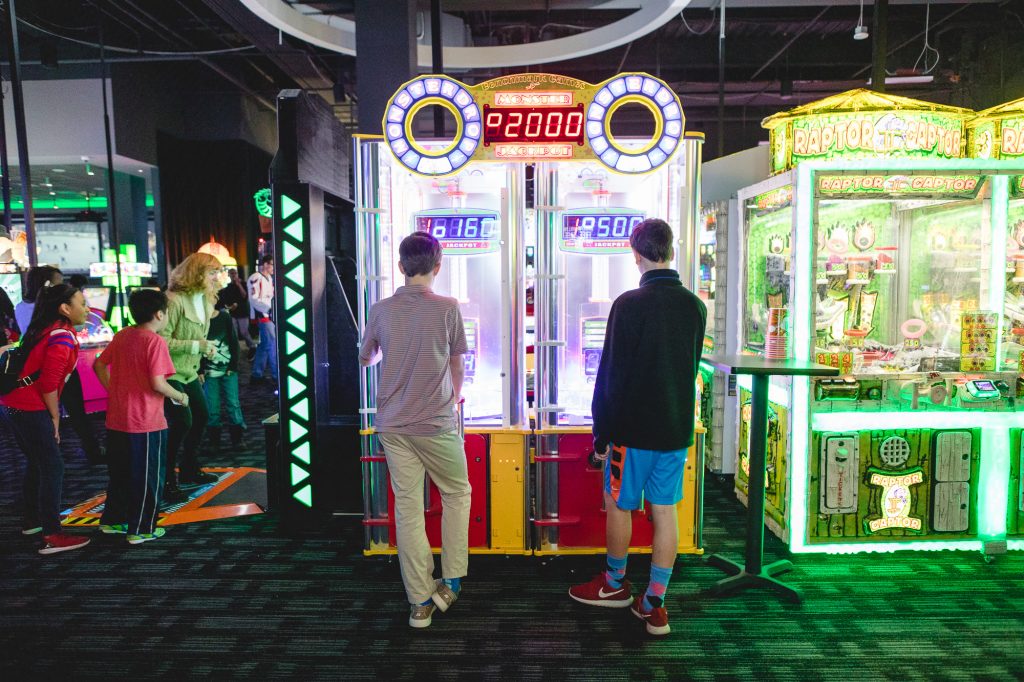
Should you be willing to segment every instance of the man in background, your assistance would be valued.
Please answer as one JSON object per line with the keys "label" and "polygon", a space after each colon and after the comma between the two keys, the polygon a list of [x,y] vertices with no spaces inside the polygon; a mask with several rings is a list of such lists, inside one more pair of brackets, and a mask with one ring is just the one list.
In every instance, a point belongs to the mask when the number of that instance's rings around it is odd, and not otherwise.
{"label": "man in background", "polygon": [[[251,370],[251,382],[258,383],[266,379],[276,383],[278,375],[278,368],[276,338],[276,329],[272,316],[274,293],[273,275],[274,271],[274,260],[272,255],[265,255],[260,259],[258,271],[249,278],[248,283],[251,316],[257,323],[259,331],[259,342]],[[265,372],[269,366],[269,373]]]}

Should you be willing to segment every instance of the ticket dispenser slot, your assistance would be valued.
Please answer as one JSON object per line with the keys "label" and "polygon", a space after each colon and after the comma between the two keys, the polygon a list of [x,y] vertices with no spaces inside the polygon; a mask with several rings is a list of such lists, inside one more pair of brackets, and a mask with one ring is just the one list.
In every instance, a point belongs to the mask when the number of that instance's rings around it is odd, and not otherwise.
{"label": "ticket dispenser slot", "polygon": [[858,503],[859,440],[856,434],[834,434],[824,436],[821,448],[821,479],[820,512],[826,514],[842,514],[856,512]]}
{"label": "ticket dispenser slot", "polygon": [[935,486],[933,498],[933,527],[935,531],[954,532],[962,532],[968,530],[969,522],[970,485],[972,434],[966,431],[952,431],[937,434],[935,438]]}

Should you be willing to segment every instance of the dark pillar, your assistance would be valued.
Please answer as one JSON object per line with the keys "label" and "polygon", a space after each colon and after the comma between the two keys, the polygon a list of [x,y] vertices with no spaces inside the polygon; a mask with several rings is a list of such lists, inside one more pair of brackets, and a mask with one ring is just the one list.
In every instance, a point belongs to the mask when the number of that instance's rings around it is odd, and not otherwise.
{"label": "dark pillar", "polygon": [[4,3],[5,9],[4,15],[10,71],[11,90],[13,99],[19,163],[21,177],[24,224],[27,240],[29,262],[31,266],[37,265],[38,259],[31,186],[30,163],[27,140],[27,133],[21,75],[20,47],[18,38],[16,9],[14,0],[8,0]]}
{"label": "dark pillar", "polygon": [[0,193],[2,193],[3,207],[3,223],[6,236],[10,236],[12,225],[12,213],[10,189],[10,174],[7,150],[6,125],[3,113],[3,101],[2,88],[0,88],[0,173],[2,173],[2,178],[0,178]]}
{"label": "dark pillar", "polygon": [[387,102],[401,84],[411,79],[417,72],[416,41],[416,3],[399,0],[356,0],[356,59],[359,133],[382,135],[382,122]]}
{"label": "dark pillar", "polygon": [[[441,0],[431,0],[431,34],[432,74],[443,74],[443,46],[441,24]],[[434,138],[444,138],[444,117],[442,108],[434,106]]]}
{"label": "dark pillar", "polygon": [[719,78],[718,89],[718,133],[717,137],[718,157],[725,156],[725,34],[725,0],[721,0],[720,11],[719,54],[718,74]]}
{"label": "dark pillar", "polygon": [[875,0],[873,15],[873,25],[871,37],[873,41],[872,84],[872,89],[878,92],[885,92],[887,40],[888,6],[888,0]]}
{"label": "dark pillar", "polygon": [[139,262],[150,262],[149,247],[147,210],[145,204],[145,179],[141,174],[133,175],[127,173],[115,172],[114,179],[118,199],[116,207],[120,244],[135,244]]}

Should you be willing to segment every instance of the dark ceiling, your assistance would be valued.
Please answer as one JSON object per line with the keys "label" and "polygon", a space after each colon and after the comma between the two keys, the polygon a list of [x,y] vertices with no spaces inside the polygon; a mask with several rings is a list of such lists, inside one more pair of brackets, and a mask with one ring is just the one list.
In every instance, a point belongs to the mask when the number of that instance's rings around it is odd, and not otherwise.
{"label": "dark ceiling", "polygon": [[[28,73],[52,73],[96,69],[101,26],[110,62],[193,62],[217,75],[225,88],[243,89],[270,108],[279,89],[297,86],[317,91],[336,105],[340,118],[350,123],[358,93],[353,58],[305,44],[266,25],[236,0],[18,0],[22,50]],[[873,40],[853,41],[859,9],[855,3],[767,0],[727,2],[725,68],[725,151],[744,148],[765,137],[758,124],[764,116],[841,90],[863,86],[870,72]],[[933,82],[889,86],[890,92],[979,109],[1024,95],[1024,0],[931,3],[929,43],[935,50],[919,58],[924,47],[926,3],[894,0],[889,8],[887,68],[891,74],[921,73],[926,58]],[[557,71],[596,83],[621,70],[648,71],[670,82],[683,100],[689,127],[715,135],[718,119],[718,1],[697,0],[679,16],[656,31],[630,44],[579,59],[531,68],[463,72],[454,75],[470,83],[514,71],[529,70]],[[627,14],[629,10],[596,10],[585,0],[489,0],[442,0],[443,9],[464,22],[475,45],[521,44],[568,35],[609,23]],[[305,2],[301,10],[353,17],[354,1]],[[866,0],[865,23],[872,28],[872,1]],[[429,12],[429,2],[420,2],[423,12]]]}

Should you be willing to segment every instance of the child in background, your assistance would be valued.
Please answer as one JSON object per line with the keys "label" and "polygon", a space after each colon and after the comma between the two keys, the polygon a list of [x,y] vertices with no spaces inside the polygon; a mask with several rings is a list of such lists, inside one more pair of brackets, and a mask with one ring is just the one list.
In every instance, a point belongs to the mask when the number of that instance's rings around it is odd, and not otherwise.
{"label": "child in background", "polygon": [[204,389],[209,411],[209,417],[207,433],[209,443],[214,451],[219,450],[222,432],[221,419],[221,395],[223,391],[228,415],[230,437],[232,446],[236,448],[241,444],[243,433],[246,428],[239,400],[238,364],[239,342],[236,328],[226,306],[221,305],[212,315],[207,340],[218,342],[213,344],[216,348],[211,358],[203,358],[200,371],[205,380]]}
{"label": "child in background", "polygon": [[109,394],[106,419],[108,463],[110,480],[100,528],[106,534],[126,534],[129,544],[140,544],[163,536],[166,529],[155,526],[165,480],[168,427],[164,412],[164,397],[188,407],[188,395],[173,388],[166,380],[175,373],[166,341],[158,334],[167,324],[168,297],[161,291],[139,290],[130,295],[129,310],[136,324],[120,331],[97,359],[94,368],[98,378]]}

